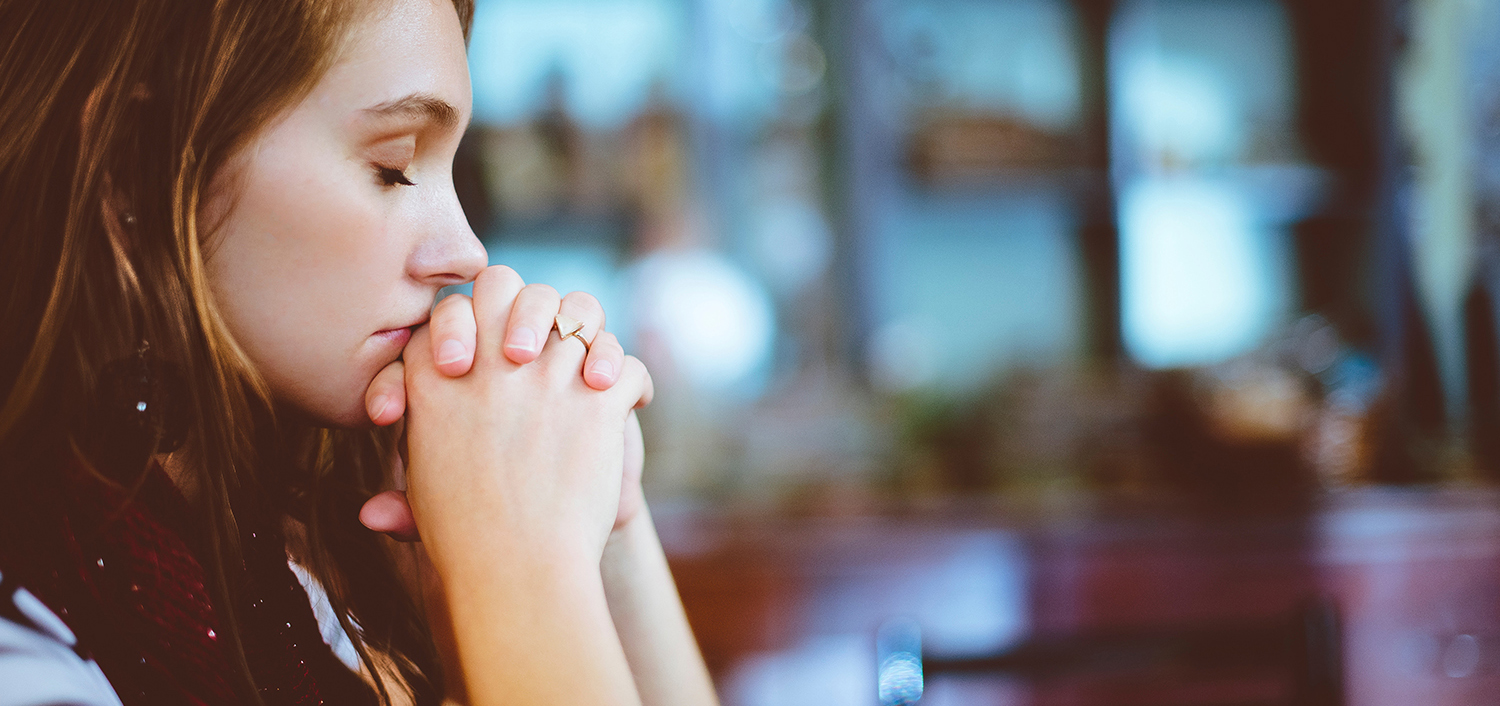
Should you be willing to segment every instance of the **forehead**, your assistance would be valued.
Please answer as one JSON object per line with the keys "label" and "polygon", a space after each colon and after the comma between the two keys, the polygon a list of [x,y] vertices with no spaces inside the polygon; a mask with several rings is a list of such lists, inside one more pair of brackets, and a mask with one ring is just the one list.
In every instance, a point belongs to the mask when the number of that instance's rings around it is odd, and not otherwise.
{"label": "forehead", "polygon": [[[461,26],[452,0],[391,0],[372,9],[357,21],[334,63],[308,97],[320,107],[347,112],[390,107],[411,96],[420,96],[454,106],[459,124],[467,121],[472,102],[465,45]],[[400,106],[420,112],[431,107],[408,102]],[[444,117],[435,111],[432,117]]]}

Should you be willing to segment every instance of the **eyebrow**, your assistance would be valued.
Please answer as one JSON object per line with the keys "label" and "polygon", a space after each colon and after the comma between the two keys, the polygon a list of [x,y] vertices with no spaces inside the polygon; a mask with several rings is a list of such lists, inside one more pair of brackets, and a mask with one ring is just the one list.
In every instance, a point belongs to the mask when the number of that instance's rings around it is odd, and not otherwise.
{"label": "eyebrow", "polygon": [[398,99],[382,103],[367,109],[361,112],[379,117],[402,117],[429,121],[443,129],[449,129],[459,125],[460,113],[458,109],[446,101],[428,94],[414,93]]}

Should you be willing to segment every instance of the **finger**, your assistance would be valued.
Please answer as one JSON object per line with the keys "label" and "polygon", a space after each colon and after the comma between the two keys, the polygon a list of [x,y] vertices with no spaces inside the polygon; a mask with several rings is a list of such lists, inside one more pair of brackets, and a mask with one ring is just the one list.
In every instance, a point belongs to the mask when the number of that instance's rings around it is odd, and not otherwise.
{"label": "finger", "polygon": [[584,377],[586,382],[596,390],[607,390],[615,384],[623,365],[624,351],[617,338],[613,333],[605,331],[600,333],[594,338],[584,366]]}
{"label": "finger", "polygon": [[364,503],[359,514],[360,522],[371,530],[384,533],[400,541],[411,542],[421,540],[405,492],[392,490],[380,493],[372,497]]}
{"label": "finger", "polygon": [[477,330],[472,300],[464,294],[452,294],[443,299],[434,309],[430,322],[433,358],[438,370],[451,377],[463,376],[471,369],[474,360]]}
{"label": "finger", "polygon": [[500,359],[503,339],[515,300],[525,285],[521,277],[511,268],[499,265],[486,268],[476,279],[473,290],[473,302],[475,317],[478,327],[476,357],[482,359]]}
{"label": "finger", "polygon": [[507,358],[518,364],[527,364],[539,356],[555,318],[559,312],[560,296],[553,287],[543,284],[531,284],[524,287],[516,297],[511,311],[504,341],[504,352]]}
{"label": "finger", "polygon": [[630,403],[632,408],[639,409],[649,405],[654,397],[654,384],[649,373],[643,363],[636,356],[625,355],[622,366],[622,372],[615,386],[611,389],[611,393],[618,396],[624,401]]}
{"label": "finger", "polygon": [[366,391],[366,405],[371,421],[378,426],[386,426],[400,419],[405,412],[405,389],[404,364],[402,360],[397,360],[388,365],[377,374]]}
{"label": "finger", "polygon": [[570,360],[575,370],[581,365],[592,343],[604,328],[605,322],[605,314],[601,305],[594,296],[585,292],[575,291],[562,298],[557,314],[581,322],[582,328],[577,335],[587,344],[579,346],[577,341],[568,341],[568,346],[559,346],[558,351]]}
{"label": "finger", "polygon": [[411,338],[403,351],[402,357],[406,373],[409,379],[413,374],[418,374],[432,367],[433,339],[431,335],[431,328],[430,324],[424,324],[414,330]]}
{"label": "finger", "polygon": [[633,410],[626,419],[625,440],[625,459],[620,498],[614,529],[621,529],[635,517],[644,503],[641,482],[644,458],[644,448],[641,428],[637,414]]}
{"label": "finger", "polygon": [[410,415],[413,407],[417,405],[421,392],[429,387],[434,378],[447,378],[436,370],[433,358],[433,346],[430,325],[423,324],[415,330],[402,355],[405,377],[406,415]]}

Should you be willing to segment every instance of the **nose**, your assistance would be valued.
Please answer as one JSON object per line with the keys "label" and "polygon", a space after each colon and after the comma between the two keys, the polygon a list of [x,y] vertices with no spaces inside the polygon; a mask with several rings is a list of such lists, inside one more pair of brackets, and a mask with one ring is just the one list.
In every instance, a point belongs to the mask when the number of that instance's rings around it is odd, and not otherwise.
{"label": "nose", "polygon": [[411,275],[420,282],[440,287],[471,282],[488,264],[487,251],[470,226],[455,193],[447,189],[437,200],[431,213],[430,227],[414,252],[410,265]]}

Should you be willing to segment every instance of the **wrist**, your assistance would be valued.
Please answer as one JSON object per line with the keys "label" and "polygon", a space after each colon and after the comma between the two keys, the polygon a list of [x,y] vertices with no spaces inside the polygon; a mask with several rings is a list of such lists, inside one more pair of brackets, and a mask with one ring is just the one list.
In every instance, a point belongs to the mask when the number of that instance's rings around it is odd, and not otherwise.
{"label": "wrist", "polygon": [[545,557],[515,555],[462,565],[453,575],[443,577],[442,591],[450,606],[458,666],[472,703],[557,703],[638,704],[628,666],[612,622],[597,564],[590,566],[565,555]]}
{"label": "wrist", "polygon": [[436,571],[446,582],[485,583],[521,573],[547,579],[567,580],[571,577],[597,572],[604,541],[577,531],[570,532],[520,523],[513,525],[496,523],[486,526],[473,527],[451,526],[421,530],[424,545]]}
{"label": "wrist", "polygon": [[440,495],[421,492],[424,488],[410,488],[407,497],[413,519],[435,568],[443,575],[511,564],[555,564],[596,565],[607,539],[607,529],[565,509],[534,507],[507,501],[505,494],[476,489],[469,493]]}

